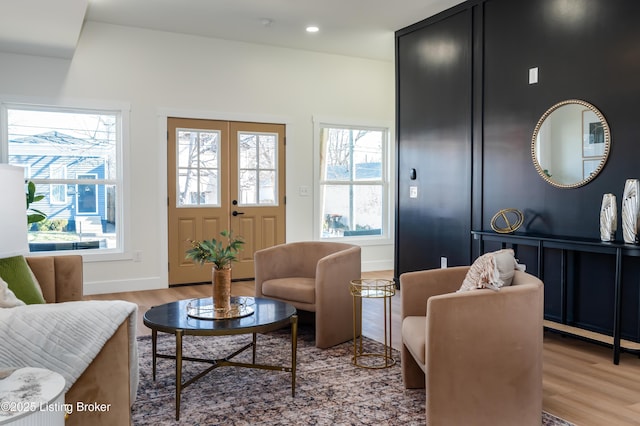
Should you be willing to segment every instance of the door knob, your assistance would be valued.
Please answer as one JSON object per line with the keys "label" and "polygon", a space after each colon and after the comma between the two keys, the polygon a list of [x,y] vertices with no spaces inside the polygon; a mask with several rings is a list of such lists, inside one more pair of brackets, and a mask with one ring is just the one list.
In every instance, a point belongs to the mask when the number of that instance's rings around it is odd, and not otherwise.
{"label": "door knob", "polygon": [[235,210],[232,213],[233,216],[243,215],[245,213],[243,212],[239,212]]}

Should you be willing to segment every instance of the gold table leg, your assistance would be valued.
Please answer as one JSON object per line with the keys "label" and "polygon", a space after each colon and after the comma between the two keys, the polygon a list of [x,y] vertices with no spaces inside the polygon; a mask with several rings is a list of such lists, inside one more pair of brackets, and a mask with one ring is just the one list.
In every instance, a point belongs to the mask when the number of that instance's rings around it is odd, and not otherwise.
{"label": "gold table leg", "polygon": [[157,331],[156,329],[152,329],[152,373],[153,381],[156,381],[156,370],[157,350]]}
{"label": "gold table leg", "polygon": [[181,399],[182,381],[182,344],[183,330],[179,329],[176,332],[176,421],[179,420]]}
{"label": "gold table leg", "polygon": [[[153,376],[154,382],[156,377],[156,358],[171,358],[175,359],[176,391],[175,397],[176,405],[176,421],[179,421],[182,389],[186,387],[212,370],[221,366],[232,366],[273,370],[284,371],[291,372],[292,376],[291,380],[292,392],[292,396],[295,397],[296,376],[297,364],[297,345],[298,315],[293,315],[290,320],[291,322],[291,355],[292,359],[290,367],[256,364],[256,346],[257,333],[253,333],[252,343],[248,344],[227,357],[221,359],[213,360],[188,357],[183,357],[183,340],[184,330],[180,329],[175,330],[176,343],[175,356],[167,354],[157,354],[157,330],[152,329],[152,338]],[[183,360],[208,363],[213,365],[184,383],[182,381],[182,366]],[[231,361],[229,360],[250,347],[253,349],[252,364]]]}
{"label": "gold table leg", "polygon": [[292,378],[292,397],[295,397],[296,374],[297,362],[297,334],[298,316],[294,314],[291,318],[291,348],[292,352],[291,356],[292,360],[291,370]]}

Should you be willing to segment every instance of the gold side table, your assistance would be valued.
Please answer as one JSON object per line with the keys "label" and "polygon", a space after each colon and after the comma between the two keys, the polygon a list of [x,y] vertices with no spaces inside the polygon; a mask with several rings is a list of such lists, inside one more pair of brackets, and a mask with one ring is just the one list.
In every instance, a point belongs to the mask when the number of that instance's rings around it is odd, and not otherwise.
{"label": "gold side table", "polygon": [[[354,334],[354,342],[352,363],[359,367],[374,369],[379,369],[393,366],[396,362],[391,353],[391,339],[392,335],[391,331],[392,327],[391,320],[391,299],[395,294],[395,284],[393,281],[384,279],[359,279],[350,281],[350,291],[353,298]],[[357,298],[376,298],[383,299],[384,317],[384,352],[380,353],[365,353],[363,349],[363,342],[361,330],[358,334],[357,324],[362,322],[362,311],[357,309]],[[363,364],[360,359],[364,357],[371,358],[381,358],[381,362]],[[360,321],[357,321],[358,310],[360,317]]]}

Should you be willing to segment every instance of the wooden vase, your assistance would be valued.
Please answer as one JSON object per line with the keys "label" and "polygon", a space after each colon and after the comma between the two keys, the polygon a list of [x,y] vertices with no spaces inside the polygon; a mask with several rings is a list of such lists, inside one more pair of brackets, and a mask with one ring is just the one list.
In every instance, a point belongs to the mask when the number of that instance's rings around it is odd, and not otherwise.
{"label": "wooden vase", "polygon": [[231,310],[230,298],[231,296],[231,269],[218,269],[214,267],[212,273],[213,301],[215,309],[219,312],[222,311],[226,313]]}

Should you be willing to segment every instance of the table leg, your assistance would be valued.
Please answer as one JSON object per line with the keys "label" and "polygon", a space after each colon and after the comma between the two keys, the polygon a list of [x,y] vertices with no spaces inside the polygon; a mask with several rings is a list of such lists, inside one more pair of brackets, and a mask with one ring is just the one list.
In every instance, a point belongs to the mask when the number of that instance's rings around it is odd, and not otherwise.
{"label": "table leg", "polygon": [[176,421],[180,420],[179,419],[180,409],[181,400],[182,380],[182,344],[183,330],[178,329],[176,332]]}
{"label": "table leg", "polygon": [[357,320],[356,315],[357,317],[356,308],[356,296],[352,294],[353,306],[353,364],[357,366],[357,324],[356,322]]}
{"label": "table leg", "polygon": [[152,332],[152,373],[153,381],[156,381],[156,375],[157,343],[157,330],[153,329]]}
{"label": "table leg", "polygon": [[291,356],[292,362],[291,370],[292,376],[292,397],[295,397],[296,374],[297,358],[297,336],[298,316],[294,314],[291,318],[291,344],[292,352]]}
{"label": "table leg", "polygon": [[620,326],[621,310],[622,275],[622,248],[617,248],[616,253],[616,261],[614,301],[613,339],[613,364],[618,365],[620,360],[621,344]]}
{"label": "table leg", "polygon": [[[389,312],[388,320],[385,318],[385,328],[388,327],[389,331],[389,341],[387,345],[386,330],[385,331],[385,366],[391,366],[390,361],[392,357],[391,349],[392,345],[392,328],[393,328],[391,323],[392,319],[392,310],[391,297],[385,297],[386,301],[388,302],[388,306]],[[385,317],[386,317],[386,309],[385,311]]]}
{"label": "table leg", "polygon": [[253,333],[253,337],[252,344],[253,348],[252,349],[252,361],[254,365],[256,362],[256,351],[257,337],[257,333]]}

